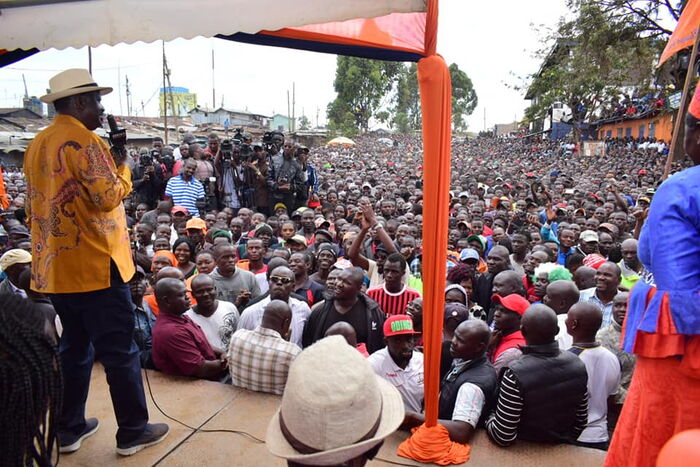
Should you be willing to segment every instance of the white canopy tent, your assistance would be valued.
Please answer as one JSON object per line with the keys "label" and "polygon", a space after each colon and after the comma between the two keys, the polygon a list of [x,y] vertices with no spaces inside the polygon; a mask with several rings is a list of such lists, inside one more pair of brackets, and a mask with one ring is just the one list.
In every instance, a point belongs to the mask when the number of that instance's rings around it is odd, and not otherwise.
{"label": "white canopy tent", "polygon": [[0,0],[0,49],[40,49],[109,45],[140,41],[149,42],[201,36],[210,37],[220,34],[226,35],[241,32],[253,34],[263,30],[277,30],[291,27],[348,20],[354,18],[372,18],[394,13],[425,12],[425,0],[216,0],[46,0]]}

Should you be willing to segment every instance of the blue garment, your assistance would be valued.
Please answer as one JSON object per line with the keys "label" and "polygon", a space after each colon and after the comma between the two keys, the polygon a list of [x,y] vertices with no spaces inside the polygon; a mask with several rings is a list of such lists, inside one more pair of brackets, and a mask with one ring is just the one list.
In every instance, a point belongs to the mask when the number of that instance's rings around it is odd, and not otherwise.
{"label": "blue garment", "polygon": [[116,436],[118,444],[131,442],[142,434],[148,421],[148,413],[143,386],[138,348],[133,339],[135,322],[129,286],[122,281],[116,265],[111,262],[111,288],[94,291],[78,293],[50,294],[51,300],[63,326],[59,350],[64,376],[63,406],[59,424],[60,431],[76,435],[82,432],[85,426],[85,408],[94,359],[96,355],[105,368],[113,406],[119,428]]}
{"label": "blue garment", "polygon": [[[668,300],[671,318],[678,333],[685,335],[700,335],[700,166],[695,166],[672,176],[659,187],[652,201],[647,221],[643,227],[639,241],[638,256],[647,271],[631,290],[626,320],[623,347],[625,351],[632,353],[637,331],[656,333],[664,297]],[[647,305],[647,294],[654,286],[657,292]]]}
{"label": "blue garment", "polygon": [[574,248],[570,248],[568,252],[562,252],[560,247],[558,254],[558,258],[557,263],[565,267],[566,259],[574,252]]}
{"label": "blue garment", "polygon": [[193,178],[189,182],[185,180],[182,175],[170,178],[166,186],[165,194],[173,199],[173,204],[185,207],[190,215],[194,217],[200,217],[199,211],[195,204],[196,200],[205,196],[204,188],[201,182]]}
{"label": "blue garment", "polygon": [[558,223],[555,222],[550,225],[543,224],[541,228],[540,233],[543,242],[550,241],[556,242],[555,243],[559,244],[558,235]]}
{"label": "blue garment", "polygon": [[310,189],[310,193],[317,193],[319,188],[319,181],[315,167],[311,164],[307,164],[306,170],[307,172],[307,179],[306,183],[308,192]]}

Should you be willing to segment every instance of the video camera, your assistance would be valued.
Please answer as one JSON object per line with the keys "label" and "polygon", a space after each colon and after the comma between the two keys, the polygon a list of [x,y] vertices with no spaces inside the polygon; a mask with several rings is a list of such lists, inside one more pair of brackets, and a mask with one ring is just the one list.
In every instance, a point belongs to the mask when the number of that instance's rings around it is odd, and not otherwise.
{"label": "video camera", "polygon": [[263,135],[262,142],[263,148],[266,152],[271,153],[273,152],[273,145],[274,147],[273,138],[273,133],[271,132],[265,132]]}
{"label": "video camera", "polygon": [[139,165],[142,169],[143,168],[149,167],[153,165],[153,156],[150,154],[141,154],[139,158]]}

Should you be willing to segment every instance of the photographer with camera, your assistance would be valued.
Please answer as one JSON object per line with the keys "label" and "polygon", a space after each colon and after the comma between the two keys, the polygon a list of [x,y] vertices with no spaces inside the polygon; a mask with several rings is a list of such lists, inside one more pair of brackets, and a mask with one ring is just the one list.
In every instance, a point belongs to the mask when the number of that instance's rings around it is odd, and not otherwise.
{"label": "photographer with camera", "polygon": [[295,145],[291,143],[284,144],[283,136],[281,141],[284,145],[282,152],[282,158],[278,160],[278,154],[274,155],[278,147],[279,139],[277,133],[273,133],[267,138],[271,138],[271,144],[266,148],[272,159],[272,165],[267,181],[268,187],[271,191],[270,210],[277,203],[284,203],[289,212],[294,211],[300,204],[297,203],[297,198],[299,191],[305,190],[305,173],[303,168],[300,163],[295,160]]}
{"label": "photographer with camera", "polygon": [[156,205],[165,185],[165,175],[160,161],[160,150],[153,149],[148,153],[140,155],[137,163],[132,171],[134,198],[134,202],[138,204],[143,203],[148,205],[149,209],[153,209]]}
{"label": "photographer with camera", "polygon": [[223,208],[228,207],[234,211],[234,215],[237,215],[239,209],[244,207],[243,200],[246,179],[245,172],[246,170],[242,163],[241,156],[241,149],[240,140],[223,139],[214,158],[214,168],[216,176],[216,182],[219,195],[219,207]]}

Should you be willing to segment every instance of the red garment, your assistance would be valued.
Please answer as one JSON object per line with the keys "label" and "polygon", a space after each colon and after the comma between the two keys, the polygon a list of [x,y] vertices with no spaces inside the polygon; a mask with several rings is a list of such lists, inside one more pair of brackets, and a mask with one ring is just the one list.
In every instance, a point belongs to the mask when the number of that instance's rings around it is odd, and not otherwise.
{"label": "red garment", "polygon": [[525,288],[526,292],[526,297],[529,302],[534,303],[542,300],[536,295],[534,283],[526,274],[523,278],[523,284]]}
{"label": "red garment", "polygon": [[517,331],[501,338],[501,340],[497,348],[493,352],[489,359],[491,363],[494,363],[501,354],[507,350],[523,345],[527,345],[521,331]]}
{"label": "red garment", "polygon": [[[632,382],[605,461],[605,467],[652,467],[656,465],[656,459],[661,448],[674,434],[686,430],[700,428],[700,373],[696,370],[685,367],[683,361],[674,357],[664,358],[650,358],[638,355]],[[700,337],[693,337],[689,346],[697,347],[700,342]]]}
{"label": "red garment", "polygon": [[368,296],[379,304],[382,311],[388,316],[400,314],[405,314],[407,305],[416,298],[421,297],[421,294],[417,291],[406,286],[405,285],[402,291],[396,294],[392,294],[387,291],[384,284],[380,285],[380,286],[370,289],[366,292]]}
{"label": "red garment", "polygon": [[152,351],[153,362],[158,369],[165,373],[177,376],[192,376],[200,368],[204,361],[212,361],[218,359],[201,328],[185,315],[176,316],[168,313],[161,313],[158,317],[152,331],[153,344]]}
{"label": "red garment", "polygon": [[482,236],[487,237],[491,236],[493,235],[493,231],[488,225],[484,225],[483,228]]}
{"label": "red garment", "polygon": [[365,343],[358,343],[355,348],[366,358],[368,358],[370,354],[368,353],[367,348]]}

